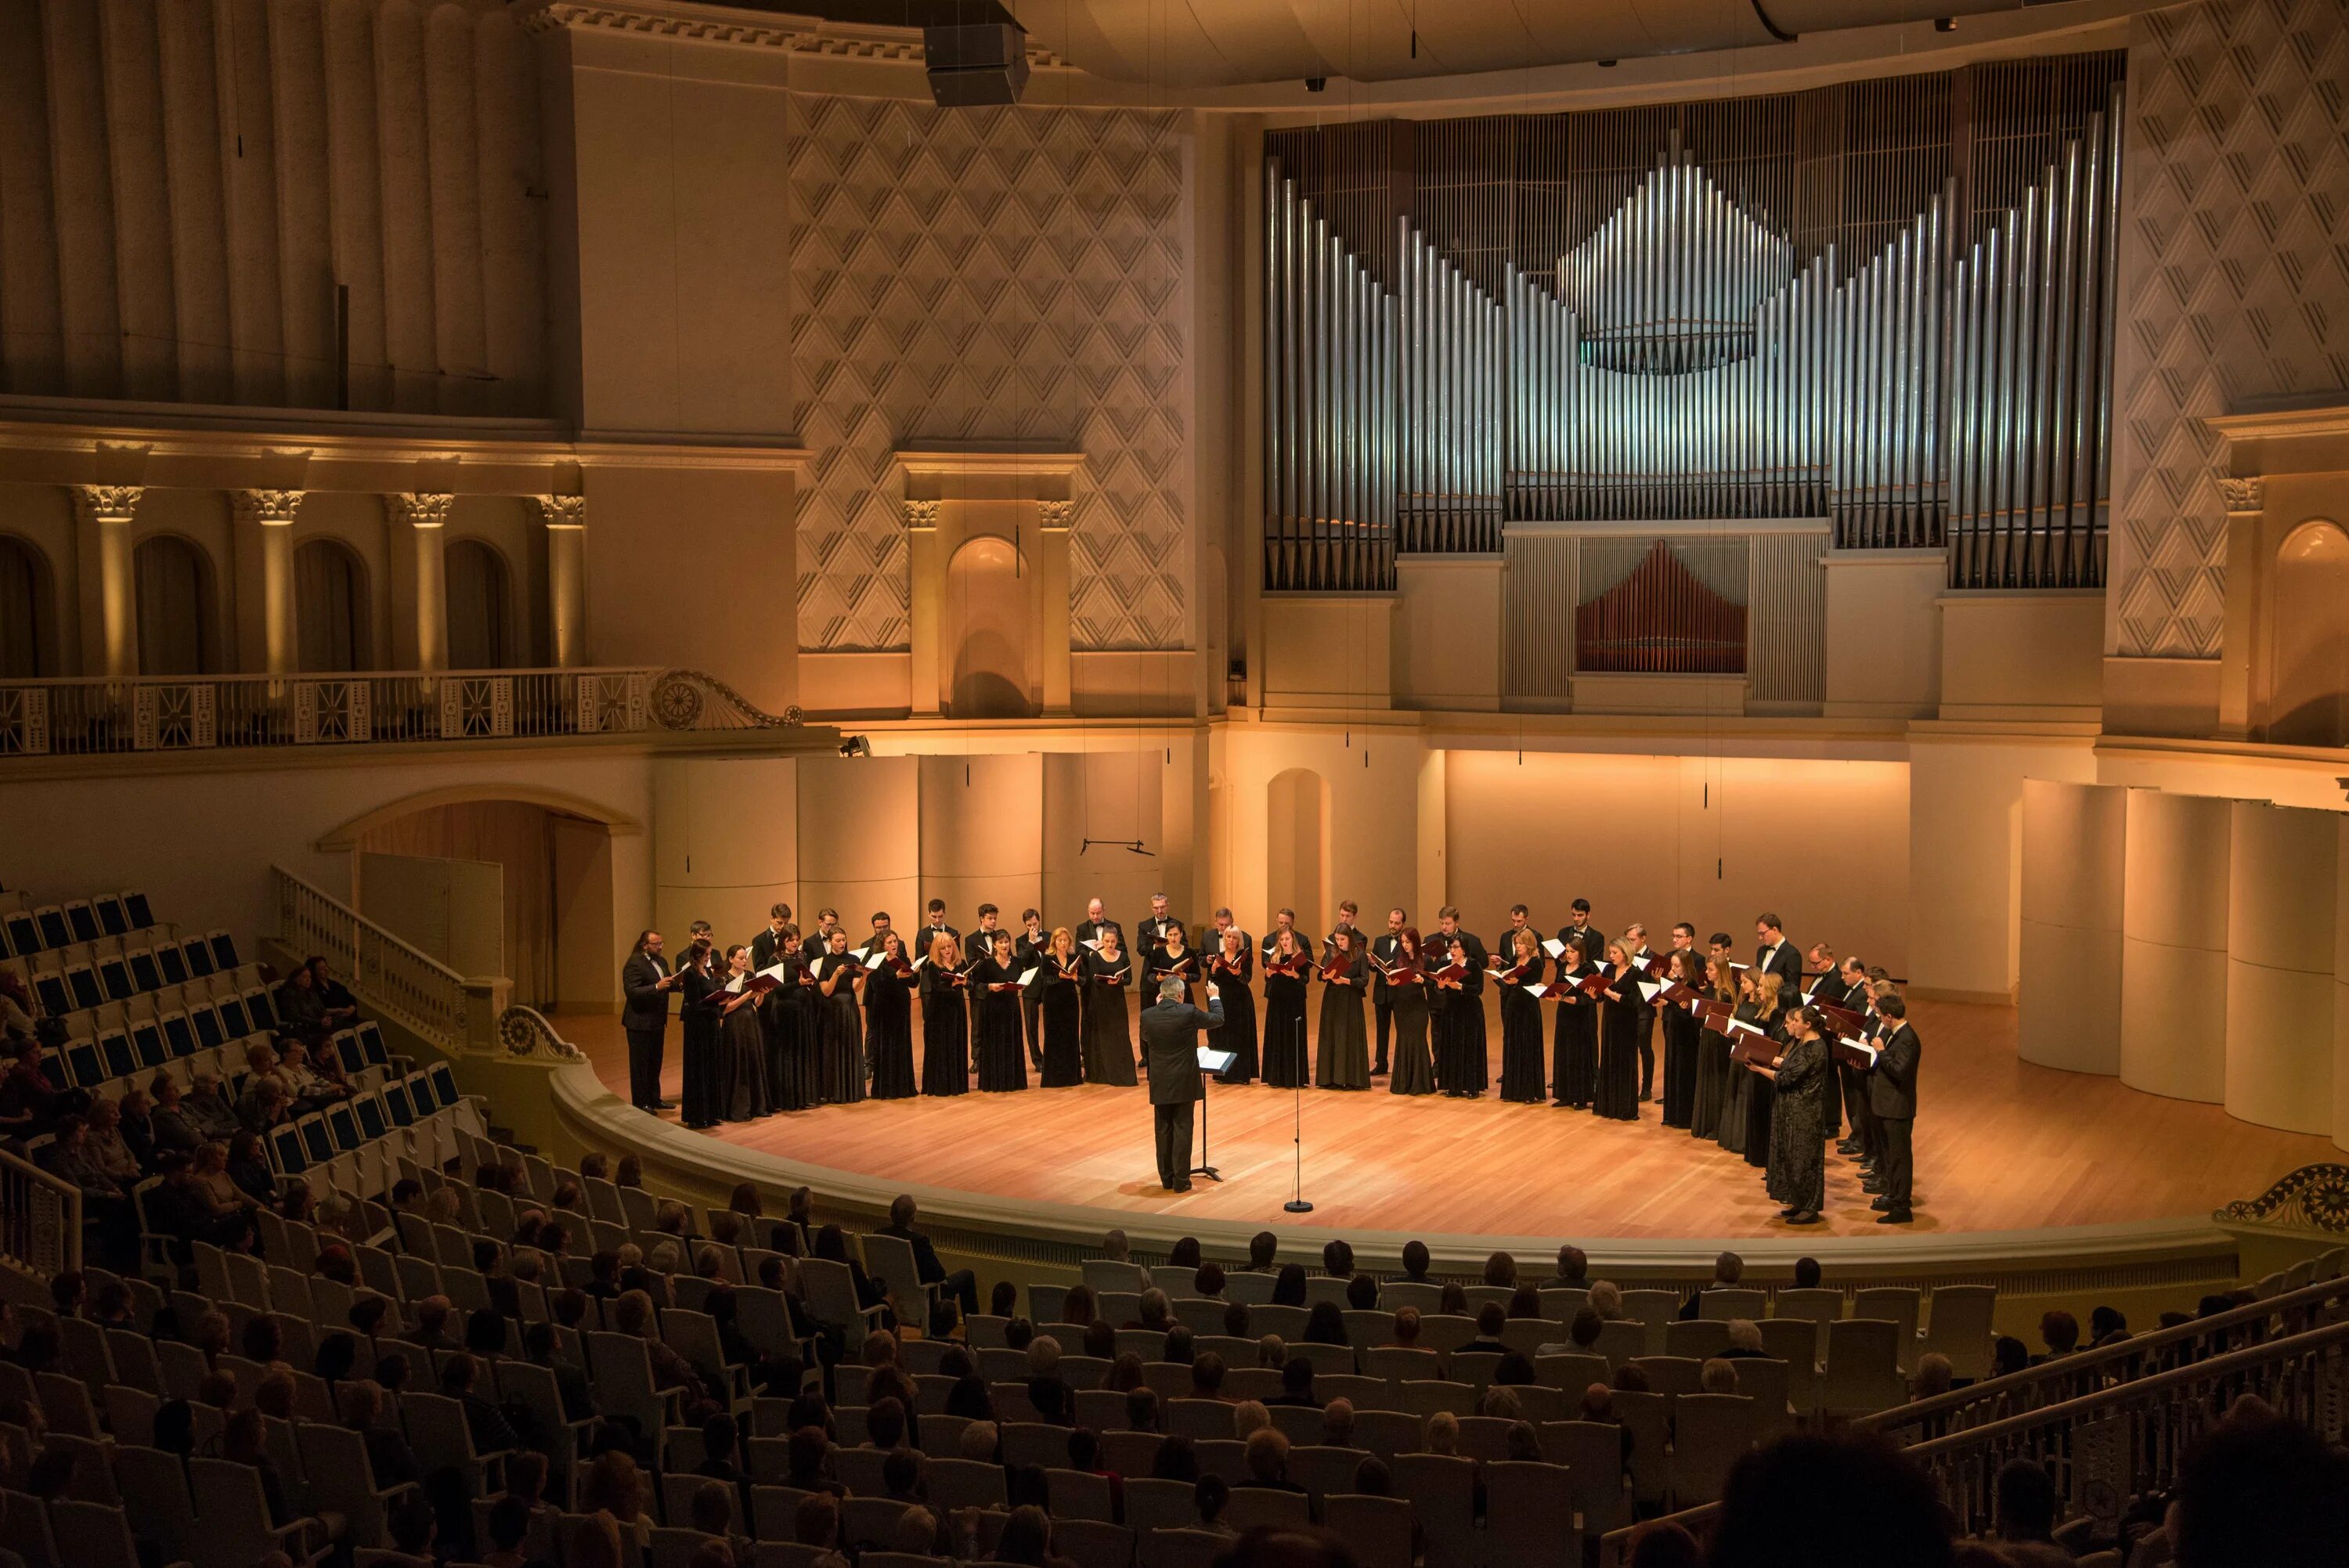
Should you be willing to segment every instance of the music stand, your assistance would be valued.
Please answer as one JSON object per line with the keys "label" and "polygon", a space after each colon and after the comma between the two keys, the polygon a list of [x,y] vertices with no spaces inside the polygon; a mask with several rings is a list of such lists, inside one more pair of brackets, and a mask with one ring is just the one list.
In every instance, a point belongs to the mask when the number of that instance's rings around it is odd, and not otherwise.
{"label": "music stand", "polygon": [[[1207,1123],[1206,1112],[1207,1096],[1203,1083],[1203,1092],[1199,1103],[1199,1163],[1190,1169],[1189,1174],[1220,1181],[1220,1174],[1208,1161]],[[1229,1070],[1237,1061],[1237,1052],[1220,1049],[1207,1045],[1196,1047],[1197,1065],[1203,1076],[1213,1074],[1219,1075]]]}

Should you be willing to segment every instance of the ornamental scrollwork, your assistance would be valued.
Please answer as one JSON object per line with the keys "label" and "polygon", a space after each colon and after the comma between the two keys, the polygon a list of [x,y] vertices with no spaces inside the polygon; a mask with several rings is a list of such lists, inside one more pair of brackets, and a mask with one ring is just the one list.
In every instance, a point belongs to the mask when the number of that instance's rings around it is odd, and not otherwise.
{"label": "ornamental scrollwork", "polygon": [[498,1032],[500,1041],[512,1055],[527,1057],[543,1054],[562,1061],[585,1061],[585,1054],[559,1036],[549,1020],[532,1007],[516,1004],[506,1008],[499,1016]]}
{"label": "ornamental scrollwork", "polygon": [[2264,502],[2264,479],[2259,476],[2240,478],[2221,476],[2218,481],[2223,503],[2228,512],[2254,512],[2262,510]]}
{"label": "ornamental scrollwork", "polygon": [[2213,1219],[2221,1222],[2263,1222],[2303,1226],[2338,1233],[2349,1232],[2349,1165],[2327,1162],[2305,1165],[2283,1176],[2257,1199],[2230,1203],[2214,1213]]}
{"label": "ornamental scrollwork", "polygon": [[796,727],[802,722],[802,711],[796,704],[787,707],[781,716],[766,713],[723,682],[701,671],[669,668],[655,677],[648,694],[648,711],[657,727],[672,730],[717,729],[763,729]]}

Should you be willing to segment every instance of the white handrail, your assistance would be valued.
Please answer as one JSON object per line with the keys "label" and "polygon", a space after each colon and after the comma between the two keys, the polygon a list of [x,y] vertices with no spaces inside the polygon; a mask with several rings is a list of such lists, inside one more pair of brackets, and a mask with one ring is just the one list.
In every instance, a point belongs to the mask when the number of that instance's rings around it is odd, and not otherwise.
{"label": "white handrail", "polygon": [[278,915],[277,939],[297,954],[322,954],[347,975],[349,986],[375,1006],[452,1052],[464,1048],[469,1038],[470,1000],[464,977],[281,865],[271,868]]}

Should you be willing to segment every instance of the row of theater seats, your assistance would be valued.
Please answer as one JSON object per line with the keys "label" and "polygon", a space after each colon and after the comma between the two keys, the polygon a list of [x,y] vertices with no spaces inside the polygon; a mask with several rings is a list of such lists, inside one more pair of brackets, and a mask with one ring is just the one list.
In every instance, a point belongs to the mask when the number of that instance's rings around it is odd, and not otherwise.
{"label": "row of theater seats", "polygon": [[121,938],[156,927],[147,893],[135,889],[44,905],[34,905],[30,896],[21,892],[0,892],[0,957],[26,957],[81,944],[94,944],[104,938]]}

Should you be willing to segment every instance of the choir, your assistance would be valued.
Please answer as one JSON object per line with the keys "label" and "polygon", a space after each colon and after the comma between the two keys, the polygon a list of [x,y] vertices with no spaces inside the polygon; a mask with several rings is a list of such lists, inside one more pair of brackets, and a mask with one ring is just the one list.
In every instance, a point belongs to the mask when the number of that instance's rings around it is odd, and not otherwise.
{"label": "choir", "polygon": [[[1333,930],[1313,940],[1284,908],[1260,943],[1219,908],[1198,942],[1157,895],[1133,944],[1096,898],[1078,925],[1048,930],[1033,908],[1014,934],[989,903],[967,941],[935,899],[910,941],[880,912],[857,947],[830,908],[804,938],[781,903],[752,942],[718,951],[709,924],[698,921],[668,988],[682,995],[685,1125],[701,1128],[818,1105],[968,1092],[995,1093],[1081,1083],[1137,1084],[1133,994],[1147,1003],[1171,976],[1194,998],[1210,983],[1223,1002],[1219,1047],[1234,1056],[1220,1082],[1363,1091],[1383,1076],[1391,1094],[1480,1098],[1487,1088],[1486,995],[1493,995],[1501,1024],[1500,1099],[1633,1121],[1654,1101],[1661,1121],[1756,1166],[1789,1224],[1817,1223],[1825,1200],[1826,1145],[1857,1161],[1881,1223],[1908,1223],[1918,1038],[1890,978],[1820,944],[1799,956],[1774,913],[1758,916],[1753,962],[1735,959],[1726,933],[1698,947],[1696,927],[1682,921],[1659,951],[1638,923],[1610,939],[1592,926],[1588,901],[1575,899],[1568,924],[1545,937],[1520,903],[1493,952],[1446,906],[1425,935],[1393,908],[1380,936],[1367,936],[1348,900]],[[647,933],[630,969],[662,975],[657,934]],[[1320,987],[1314,1056],[1306,1060],[1308,999]],[[921,997],[922,1066],[916,1076],[912,1023],[914,995]]]}

